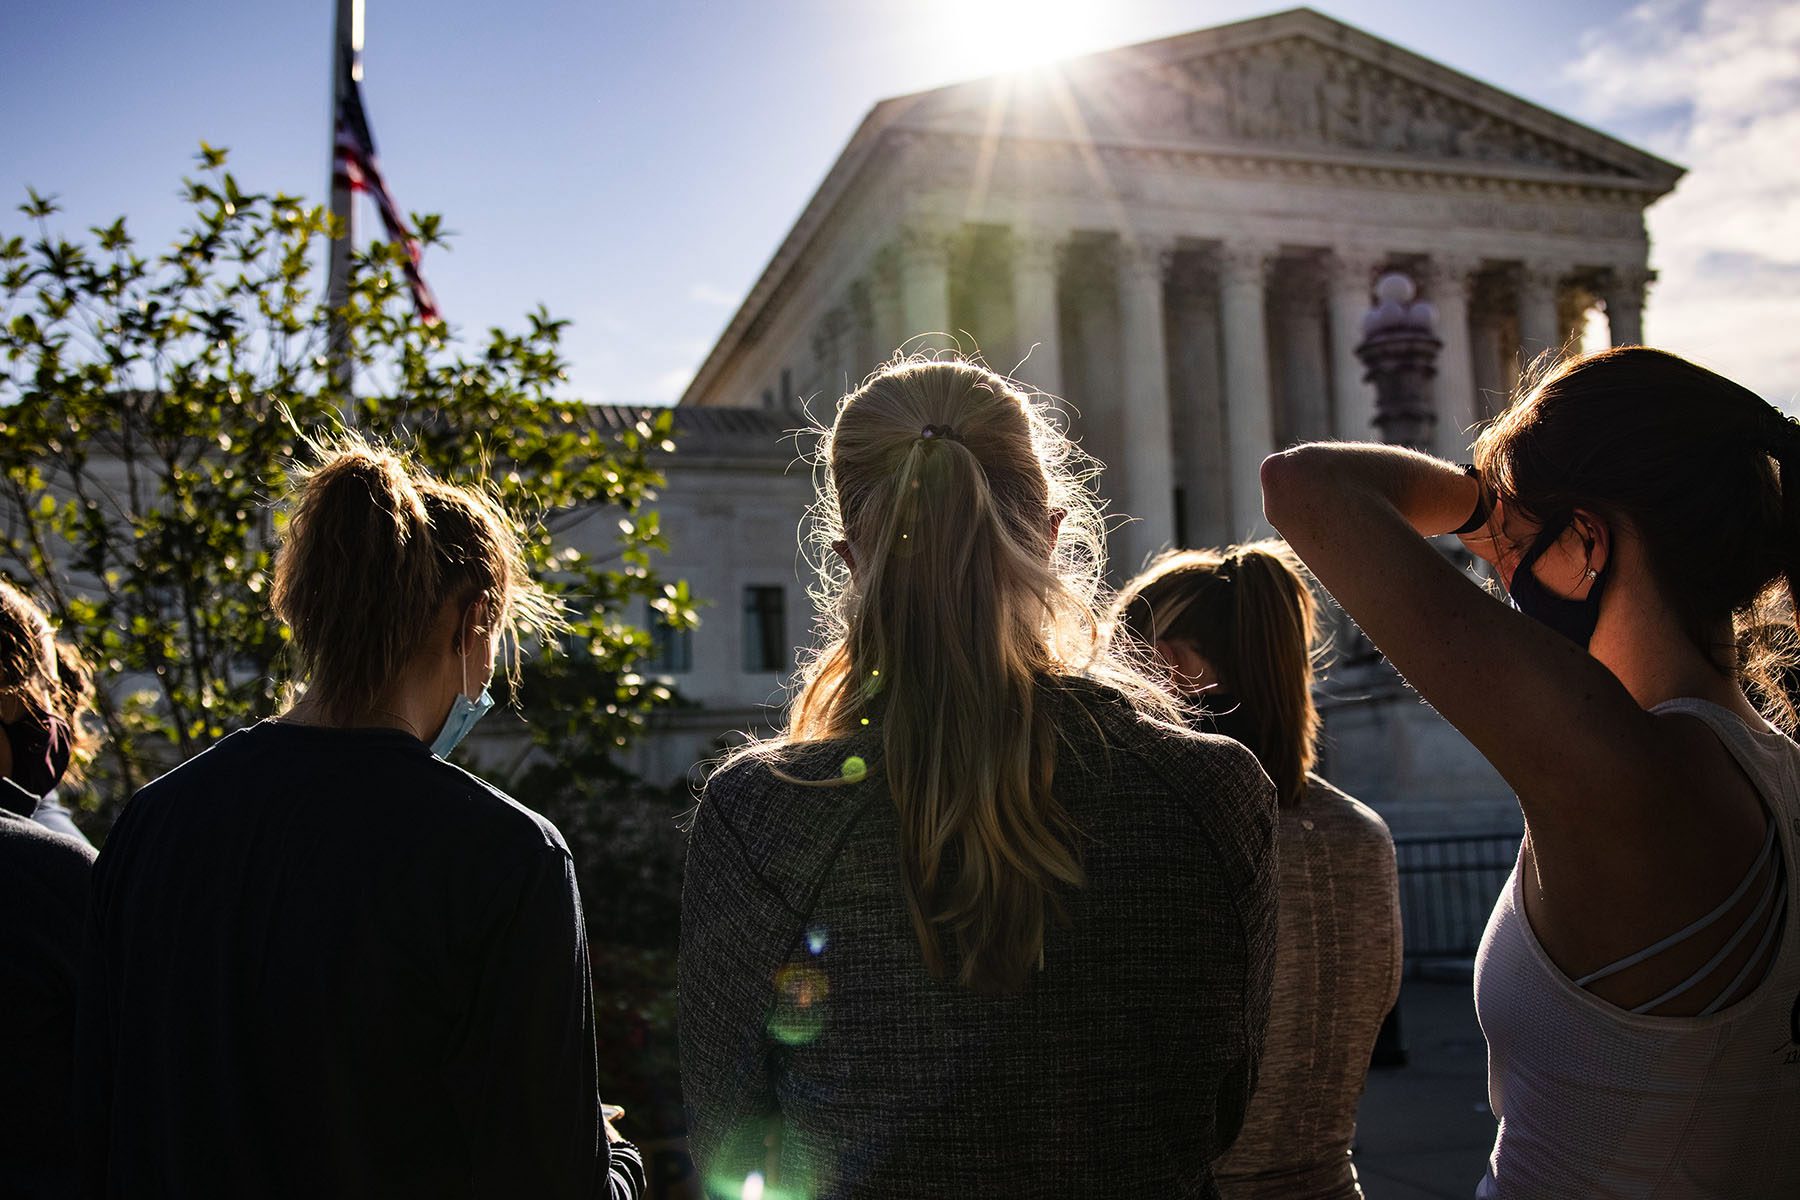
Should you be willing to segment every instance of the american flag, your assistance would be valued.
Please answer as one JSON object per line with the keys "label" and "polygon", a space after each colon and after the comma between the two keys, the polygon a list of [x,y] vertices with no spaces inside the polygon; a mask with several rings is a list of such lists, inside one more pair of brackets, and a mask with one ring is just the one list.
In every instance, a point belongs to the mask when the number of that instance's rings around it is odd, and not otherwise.
{"label": "american flag", "polygon": [[335,122],[334,179],[347,184],[353,191],[368,193],[376,202],[388,239],[405,247],[407,257],[403,268],[421,320],[428,325],[438,324],[441,318],[436,302],[422,275],[422,246],[411,234],[379,168],[375,147],[361,99],[359,83],[352,78],[348,83],[347,95],[341,101]]}

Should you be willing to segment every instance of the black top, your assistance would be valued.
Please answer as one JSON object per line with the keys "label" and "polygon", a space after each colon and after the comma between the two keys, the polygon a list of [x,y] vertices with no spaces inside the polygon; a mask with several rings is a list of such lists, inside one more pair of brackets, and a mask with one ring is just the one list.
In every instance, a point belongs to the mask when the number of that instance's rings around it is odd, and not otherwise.
{"label": "black top", "polygon": [[717,1194],[735,1196],[750,1171],[763,1172],[767,1193],[822,1197],[950,1197],[1216,1196],[1208,1165],[1235,1138],[1253,1087],[1267,1015],[1275,934],[1274,791],[1251,753],[1236,743],[1142,720],[1113,692],[1072,680],[1040,689],[1060,735],[1053,792],[1080,830],[1086,885],[1062,896],[1071,924],[1049,928],[1041,968],[1017,997],[987,998],[927,976],[900,887],[897,811],[883,782],[879,730],[785,753],[783,773],[814,780],[839,779],[850,756],[865,760],[863,782],[819,788],[785,782],[758,761],[743,761],[710,779],[695,818],[687,862],[678,996],[683,1085],[695,1164]]}
{"label": "black top", "polygon": [[78,966],[93,850],[71,838],[44,829],[28,817],[37,799],[8,780],[0,780],[0,1073],[0,1197],[67,1197],[77,1195],[77,1159],[70,1096]]}
{"label": "black top", "polygon": [[555,826],[399,731],[326,729],[267,722],[234,734],[134,795],[105,843],[95,871],[78,1043],[80,1111],[93,1196],[268,1197],[628,1197],[643,1188],[635,1150],[610,1155],[599,1126],[592,996],[585,933],[571,860]]}

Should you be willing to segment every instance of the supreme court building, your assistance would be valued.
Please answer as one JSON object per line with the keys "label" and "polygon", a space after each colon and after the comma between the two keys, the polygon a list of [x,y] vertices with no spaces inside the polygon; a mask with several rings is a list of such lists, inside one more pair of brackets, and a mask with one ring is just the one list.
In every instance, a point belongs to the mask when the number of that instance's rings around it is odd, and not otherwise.
{"label": "supreme court building", "polygon": [[[881,102],[868,114],[697,371],[680,404],[689,409],[761,409],[779,426],[803,398],[828,422],[836,400],[897,349],[957,343],[1003,372],[1067,401],[1071,431],[1106,468],[1100,484],[1113,512],[1134,518],[1113,535],[1117,578],[1163,547],[1216,545],[1264,532],[1257,469],[1264,456],[1297,440],[1375,437],[1373,394],[1354,355],[1376,277],[1386,269],[1408,273],[1437,311],[1436,450],[1463,459],[1477,427],[1505,398],[1525,360],[1591,338],[1639,342],[1648,272],[1644,210],[1680,178],[1677,166],[1311,10],[1300,9],[1076,59],[1041,71],[986,79]],[[1394,818],[1412,803],[1429,812],[1470,793],[1494,797],[1501,820],[1518,821],[1507,791],[1471,748],[1412,698],[1390,695],[1328,713],[1328,731],[1370,751],[1348,756],[1337,780]],[[714,536],[670,527],[676,575],[721,543]],[[791,535],[768,544],[769,567],[804,600]],[[762,502],[797,522],[798,479],[788,471]],[[678,452],[669,462],[671,498],[687,486]],[[766,459],[772,472],[792,463],[791,444]]]}

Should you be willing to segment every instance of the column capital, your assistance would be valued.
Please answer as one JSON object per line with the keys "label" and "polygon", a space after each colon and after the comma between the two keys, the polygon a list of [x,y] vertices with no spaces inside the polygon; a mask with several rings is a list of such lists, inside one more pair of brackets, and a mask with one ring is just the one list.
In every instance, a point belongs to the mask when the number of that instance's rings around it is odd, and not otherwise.
{"label": "column capital", "polygon": [[1484,261],[1478,256],[1455,252],[1437,252],[1433,251],[1422,265],[1419,271],[1427,300],[1440,301],[1455,295],[1466,301],[1472,298],[1477,273]]}
{"label": "column capital", "polygon": [[1329,287],[1334,290],[1355,287],[1366,291],[1372,289],[1375,272],[1387,263],[1390,256],[1387,252],[1370,246],[1333,246],[1318,261]]}
{"label": "column capital", "polygon": [[901,269],[917,264],[948,265],[955,229],[947,222],[917,220],[907,222],[899,228],[894,244],[895,258]]}
{"label": "column capital", "polygon": [[1545,259],[1527,259],[1520,263],[1518,274],[1520,289],[1553,291],[1559,287],[1569,272],[1569,267],[1563,262]]}
{"label": "column capital", "polygon": [[1014,226],[1010,235],[1015,268],[1034,273],[1056,273],[1069,236],[1066,231],[1037,225]]}
{"label": "column capital", "polygon": [[854,320],[846,305],[840,304],[822,313],[814,328],[812,346],[816,361],[828,364],[835,360],[841,341],[851,330]]}
{"label": "column capital", "polygon": [[1136,233],[1125,233],[1120,236],[1118,251],[1118,262],[1121,273],[1130,276],[1151,276],[1160,281],[1166,277],[1171,267],[1175,248],[1175,239],[1171,237]]}
{"label": "column capital", "polygon": [[1647,288],[1657,279],[1657,272],[1641,264],[1627,264],[1608,267],[1597,280],[1602,298],[1610,306],[1616,302],[1643,304]]}
{"label": "column capital", "polygon": [[1228,242],[1220,247],[1217,254],[1221,282],[1236,285],[1254,284],[1260,286],[1266,284],[1269,270],[1277,254],[1277,247],[1271,244],[1251,241]]}
{"label": "column capital", "polygon": [[900,287],[898,264],[898,256],[893,247],[887,247],[872,257],[864,274],[865,287],[873,302],[898,295]]}

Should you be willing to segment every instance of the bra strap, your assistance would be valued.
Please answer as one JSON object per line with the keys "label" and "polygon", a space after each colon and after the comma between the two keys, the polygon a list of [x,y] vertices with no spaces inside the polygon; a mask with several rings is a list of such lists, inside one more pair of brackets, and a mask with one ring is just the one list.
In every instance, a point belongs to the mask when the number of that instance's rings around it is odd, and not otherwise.
{"label": "bra strap", "polygon": [[1647,948],[1573,981],[1576,986],[1584,987],[1643,962],[1663,951],[1678,944],[1713,924],[1741,900],[1771,857],[1776,843],[1776,827],[1772,818],[1768,824],[1764,846],[1756,861],[1734,892],[1714,910],[1683,929],[1659,941]]}

